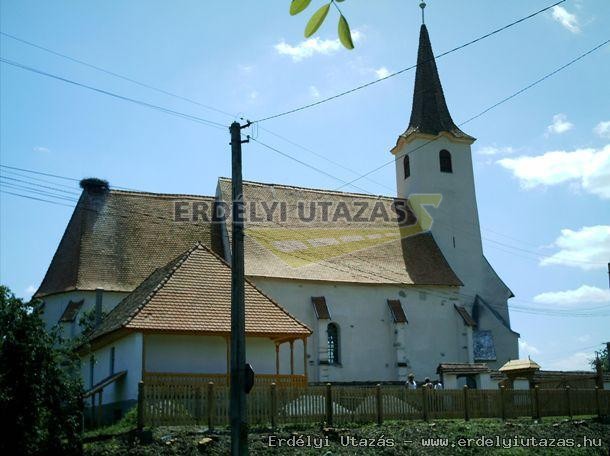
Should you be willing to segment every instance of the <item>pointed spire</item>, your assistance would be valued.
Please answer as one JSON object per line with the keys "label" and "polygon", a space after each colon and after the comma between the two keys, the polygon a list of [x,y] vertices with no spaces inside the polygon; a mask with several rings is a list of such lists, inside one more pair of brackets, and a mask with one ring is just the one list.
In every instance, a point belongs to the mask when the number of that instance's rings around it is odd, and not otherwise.
{"label": "pointed spire", "polygon": [[459,129],[453,121],[447,107],[428,33],[426,26],[422,24],[420,32],[417,66],[411,116],[408,128],[402,136],[407,136],[412,133],[420,133],[437,135],[441,132],[448,132],[459,138],[474,139]]}

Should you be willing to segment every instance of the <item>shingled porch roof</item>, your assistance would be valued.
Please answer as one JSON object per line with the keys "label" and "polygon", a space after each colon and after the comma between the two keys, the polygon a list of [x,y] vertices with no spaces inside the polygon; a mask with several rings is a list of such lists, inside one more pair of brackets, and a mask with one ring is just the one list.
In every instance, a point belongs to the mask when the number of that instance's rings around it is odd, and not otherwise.
{"label": "shingled porch roof", "polygon": [[[198,243],[194,247],[155,271],[109,313],[102,322],[87,338],[91,341],[123,328],[128,330],[162,332],[180,332],[216,335],[229,335],[231,331],[231,270],[229,265],[208,247]],[[260,336],[275,339],[296,339],[306,337],[311,334],[311,330],[293,317],[278,304],[260,290],[247,279],[245,289],[246,334],[250,336]]]}

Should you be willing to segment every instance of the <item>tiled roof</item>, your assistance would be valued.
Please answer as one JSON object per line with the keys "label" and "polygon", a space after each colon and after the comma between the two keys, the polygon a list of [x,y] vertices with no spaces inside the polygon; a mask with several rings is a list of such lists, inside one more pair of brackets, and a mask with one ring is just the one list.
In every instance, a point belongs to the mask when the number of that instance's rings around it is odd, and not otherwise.
{"label": "tiled roof", "polygon": [[[103,320],[99,327],[90,334],[89,340],[93,340],[121,328],[140,330],[190,332],[213,334],[231,334],[230,314],[231,304],[231,271],[229,265],[208,247],[198,244],[188,251],[152,273],[148,278],[129,295],[122,300]],[[289,314],[279,305],[253,285],[250,281],[246,281],[245,292],[246,320],[246,334],[251,335],[258,335],[270,337],[303,337],[311,334],[311,330]]]}
{"label": "tiled roof", "polygon": [[[269,206],[277,201],[278,205],[271,220],[246,221],[245,252],[246,274],[251,277],[269,277],[302,280],[366,283],[389,283],[405,285],[435,285],[458,286],[462,284],[452,270],[429,232],[403,237],[397,222],[371,217],[376,206],[391,214],[394,198],[252,182],[243,182],[243,196],[247,211],[255,204],[259,209],[263,203]],[[364,205],[368,208],[359,216],[369,222],[349,220],[343,217],[333,220],[332,216],[339,205],[345,205],[353,217]],[[218,193],[221,200],[230,208],[231,194],[231,179],[220,178]],[[320,205],[312,221],[304,221],[303,215],[308,216],[310,204],[329,203],[329,217],[325,219]],[[226,225],[230,241],[231,233],[230,215]]]}
{"label": "tiled roof", "polygon": [[413,133],[421,133],[433,135],[437,135],[441,132],[447,132],[458,138],[474,139],[458,128],[453,121],[449,112],[445,99],[435,60],[426,26],[422,25],[420,31],[419,45],[412,108],[409,126],[402,136],[405,137]]}
{"label": "tiled roof", "polygon": [[499,369],[500,372],[508,372],[524,370],[533,369],[540,369],[540,365],[530,359],[519,359],[515,360],[511,360],[506,363],[501,367]]}
{"label": "tiled roof", "polygon": [[113,291],[132,291],[153,271],[177,256],[198,241],[215,249],[220,247],[214,229],[214,224],[202,221],[183,223],[174,221],[174,201],[213,204],[214,197],[109,190],[95,191],[85,188],[76,206],[55,254],[35,297],[73,290],[93,290],[98,287]]}
{"label": "tiled roof", "polygon": [[465,307],[454,304],[454,307],[463,320],[464,324],[471,327],[476,327],[477,325],[476,323],[465,308]]}
{"label": "tiled roof", "polygon": [[489,367],[484,363],[440,363],[437,368],[437,373],[466,374],[470,374],[490,372]]}

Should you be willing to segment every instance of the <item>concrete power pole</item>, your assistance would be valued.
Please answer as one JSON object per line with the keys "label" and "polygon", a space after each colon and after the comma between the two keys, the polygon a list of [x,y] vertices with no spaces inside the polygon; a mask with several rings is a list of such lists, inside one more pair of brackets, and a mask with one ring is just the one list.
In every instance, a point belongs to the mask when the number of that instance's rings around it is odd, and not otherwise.
{"label": "concrete power pole", "polygon": [[244,282],[245,278],[244,255],[244,225],[242,171],[242,144],[249,141],[241,139],[241,129],[250,126],[249,122],[242,127],[238,122],[233,122],[230,127],[232,158],[232,246],[231,265],[232,271],[231,294],[231,331],[230,360],[230,416],[231,438],[231,455],[236,456],[248,455],[246,408],[245,375],[246,365],[245,320],[245,301]]}

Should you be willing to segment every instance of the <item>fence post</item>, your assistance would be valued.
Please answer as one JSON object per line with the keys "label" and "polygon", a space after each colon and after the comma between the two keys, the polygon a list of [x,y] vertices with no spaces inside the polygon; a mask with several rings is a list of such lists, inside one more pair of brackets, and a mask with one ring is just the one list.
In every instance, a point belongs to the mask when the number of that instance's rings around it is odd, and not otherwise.
{"label": "fence post", "polygon": [[597,415],[600,420],[602,416],[600,398],[600,388],[596,386],[595,389],[595,393],[596,409]]}
{"label": "fence post", "polygon": [[144,395],[144,382],[139,380],[138,386],[137,409],[137,429],[141,431],[144,426],[144,404],[145,400]]}
{"label": "fence post", "polygon": [[504,422],[506,420],[506,416],[505,397],[505,388],[502,384],[500,387],[500,400],[501,418]]}
{"label": "fence post", "polygon": [[572,419],[572,410],[571,401],[570,386],[568,385],[566,385],[565,390],[566,390],[566,394],[567,410],[569,418]]}
{"label": "fence post", "polygon": [[540,407],[539,389],[538,385],[536,385],[533,390],[534,394],[534,405],[535,409],[534,418],[541,421],[542,415]]}
{"label": "fence post", "polygon": [[203,386],[194,386],[195,392],[195,421],[198,426],[202,420],[203,402]]}
{"label": "fence post", "polygon": [[380,425],[383,423],[383,408],[382,399],[381,384],[377,384],[376,387],[376,396],[377,420],[377,424]]}
{"label": "fence post", "polygon": [[276,383],[272,382],[270,386],[271,400],[271,425],[272,429],[276,429],[277,406],[277,392]]}
{"label": "fence post", "polygon": [[464,417],[465,421],[469,421],[470,416],[469,409],[469,397],[468,392],[469,389],[467,385],[464,385],[463,391],[464,395]]}
{"label": "fence post", "polygon": [[212,432],[214,425],[215,410],[214,383],[210,381],[207,386],[207,418],[208,430]]}
{"label": "fence post", "polygon": [[424,421],[428,421],[429,417],[428,408],[428,389],[427,387],[423,387],[421,388],[422,394],[422,409],[423,419]]}
{"label": "fence post", "polygon": [[332,396],[331,383],[327,383],[326,386],[326,418],[327,426],[332,427],[333,423],[333,417]]}

